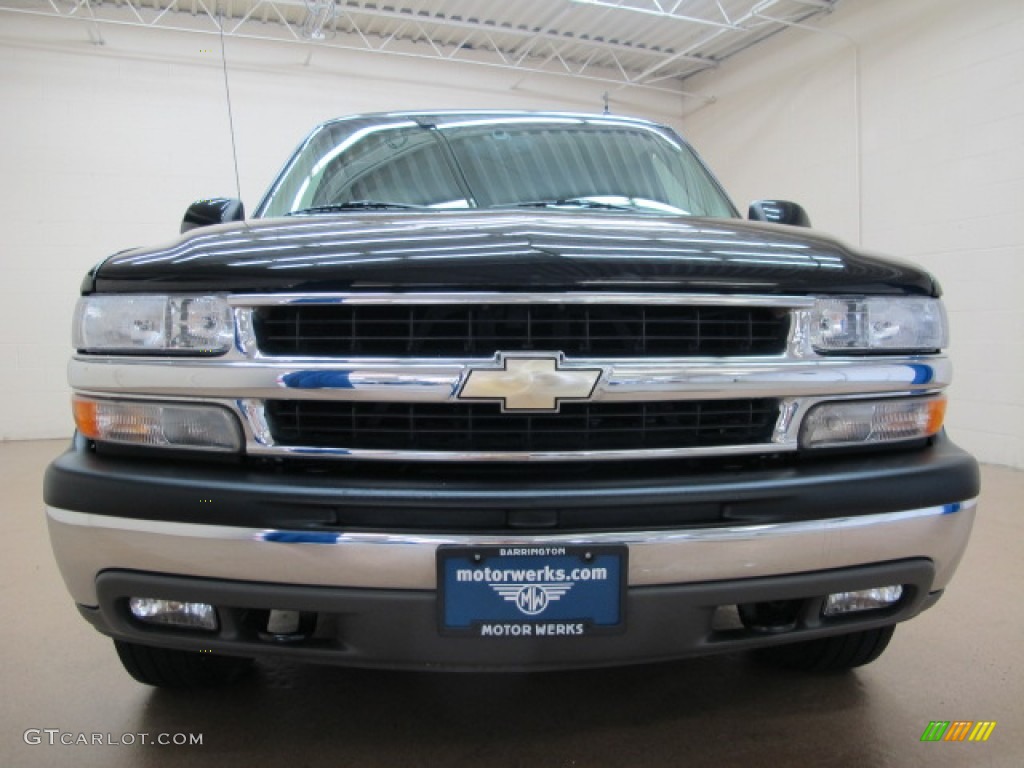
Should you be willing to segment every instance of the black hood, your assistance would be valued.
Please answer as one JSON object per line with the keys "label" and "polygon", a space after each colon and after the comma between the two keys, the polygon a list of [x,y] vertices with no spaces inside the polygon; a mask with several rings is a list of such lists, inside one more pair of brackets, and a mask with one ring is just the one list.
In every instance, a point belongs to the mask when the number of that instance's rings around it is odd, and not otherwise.
{"label": "black hood", "polygon": [[899,294],[938,295],[938,286],[928,273],[916,267],[855,251],[835,240],[808,230],[729,219],[703,219],[589,211],[499,211],[383,212],[267,219],[195,230],[167,246],[126,251],[106,260],[94,274],[97,292],[171,292],[492,291],[645,291],[759,294]]}

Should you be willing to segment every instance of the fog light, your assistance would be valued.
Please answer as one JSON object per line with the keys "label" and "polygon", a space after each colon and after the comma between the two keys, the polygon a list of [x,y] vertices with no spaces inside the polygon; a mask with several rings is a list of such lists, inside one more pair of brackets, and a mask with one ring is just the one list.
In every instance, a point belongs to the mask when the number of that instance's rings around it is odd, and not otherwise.
{"label": "fog light", "polygon": [[823,612],[824,616],[833,616],[864,611],[876,610],[890,607],[899,601],[903,594],[902,584],[864,590],[829,594]]}
{"label": "fog light", "polygon": [[214,631],[218,628],[216,612],[213,606],[209,604],[140,597],[132,597],[129,601],[130,611],[135,618],[147,623]]}

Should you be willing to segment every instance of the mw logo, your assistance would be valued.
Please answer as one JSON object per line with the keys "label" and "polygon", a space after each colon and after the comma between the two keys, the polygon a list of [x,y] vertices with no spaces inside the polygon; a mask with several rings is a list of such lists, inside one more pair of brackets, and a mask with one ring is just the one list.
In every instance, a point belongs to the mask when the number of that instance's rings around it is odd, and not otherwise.
{"label": "mw logo", "polygon": [[996,721],[930,721],[919,741],[926,742],[936,742],[941,741],[958,742],[969,741],[980,742],[987,741],[991,735],[996,725]]}
{"label": "mw logo", "polygon": [[559,600],[574,586],[572,582],[556,584],[491,584],[492,589],[500,595],[504,600],[514,603],[521,613],[530,616],[535,616],[544,612],[551,602]]}

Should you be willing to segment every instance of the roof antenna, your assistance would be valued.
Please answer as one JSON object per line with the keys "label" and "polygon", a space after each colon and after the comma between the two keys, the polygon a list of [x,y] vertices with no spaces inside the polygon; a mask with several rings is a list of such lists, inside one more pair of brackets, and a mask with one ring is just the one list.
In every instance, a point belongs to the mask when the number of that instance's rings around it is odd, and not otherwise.
{"label": "roof antenna", "polygon": [[236,144],[227,68],[222,7],[218,9],[218,26],[222,60],[223,73],[230,133],[237,199],[242,200],[237,152]]}
{"label": "roof antenna", "polygon": [[609,94],[606,90],[603,94],[603,104],[604,102],[603,113],[605,115],[610,115],[609,100]]}

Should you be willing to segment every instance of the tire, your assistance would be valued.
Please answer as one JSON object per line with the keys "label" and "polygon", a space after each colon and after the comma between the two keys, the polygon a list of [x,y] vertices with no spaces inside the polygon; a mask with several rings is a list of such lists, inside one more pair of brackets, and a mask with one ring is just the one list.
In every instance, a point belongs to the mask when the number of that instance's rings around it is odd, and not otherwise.
{"label": "tire", "polygon": [[252,659],[217,655],[148,646],[114,639],[116,651],[125,670],[138,682],[160,688],[184,689],[209,687],[232,682],[242,676],[251,666]]}
{"label": "tire", "polygon": [[887,647],[894,633],[895,625],[775,647],[761,649],[756,653],[760,660],[773,666],[811,672],[832,672],[852,669],[869,663],[878,658]]}

